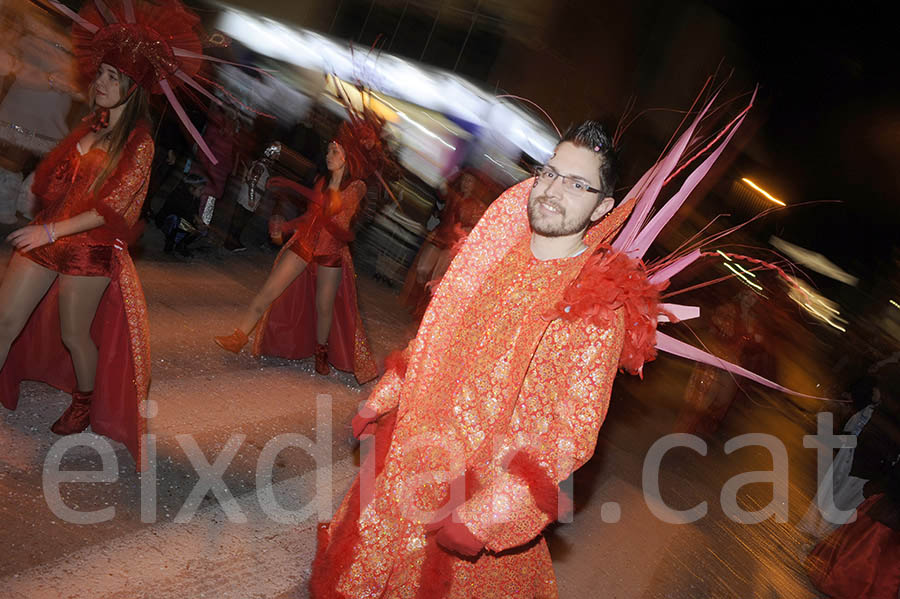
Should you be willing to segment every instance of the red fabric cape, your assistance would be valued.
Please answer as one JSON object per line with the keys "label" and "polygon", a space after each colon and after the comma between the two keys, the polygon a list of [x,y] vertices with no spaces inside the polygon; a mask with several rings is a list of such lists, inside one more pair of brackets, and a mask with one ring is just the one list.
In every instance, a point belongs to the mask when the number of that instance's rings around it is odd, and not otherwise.
{"label": "red fabric cape", "polygon": [[[315,303],[316,269],[308,267],[294,280],[265,313],[260,323],[253,345],[253,354],[275,356],[291,359],[303,359],[314,355],[316,344],[316,308]],[[349,249],[345,247],[341,250],[342,260],[342,278],[335,298],[333,318],[328,341],[328,360],[336,369],[353,373],[360,385],[377,377],[377,369],[358,310],[354,268]],[[280,252],[276,262],[296,240],[296,236]]]}

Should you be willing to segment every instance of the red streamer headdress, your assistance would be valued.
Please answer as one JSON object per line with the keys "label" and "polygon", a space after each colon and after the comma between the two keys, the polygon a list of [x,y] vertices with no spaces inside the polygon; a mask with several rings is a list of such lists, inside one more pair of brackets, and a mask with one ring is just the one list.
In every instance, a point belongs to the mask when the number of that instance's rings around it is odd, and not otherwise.
{"label": "red streamer headdress", "polygon": [[[202,33],[199,18],[178,0],[161,0],[153,4],[140,0],[87,0],[78,14],[55,0],[47,0],[54,9],[73,20],[73,51],[81,72],[86,78],[93,78],[102,62],[111,65],[131,78],[136,84],[151,93],[164,95],[200,149],[216,164],[217,160],[188,116],[175,94],[175,89],[187,85],[216,103],[222,103],[194,79],[204,60],[226,62],[202,54]],[[101,113],[95,120],[103,119]]]}

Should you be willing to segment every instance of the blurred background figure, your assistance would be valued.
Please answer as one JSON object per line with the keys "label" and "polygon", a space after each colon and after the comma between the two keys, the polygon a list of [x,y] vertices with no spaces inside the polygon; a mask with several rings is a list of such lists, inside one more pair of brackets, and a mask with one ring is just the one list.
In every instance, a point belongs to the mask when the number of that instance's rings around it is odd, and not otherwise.
{"label": "blurred background figure", "polygon": [[900,402],[897,397],[900,386],[900,368],[893,367],[879,376],[878,386],[881,401],[868,424],[861,432],[850,472],[851,476],[866,480],[862,492],[865,499],[858,508],[856,520],[843,525],[815,547],[807,560],[806,567],[811,580],[820,591],[835,599],[896,599],[900,594]]}
{"label": "blurred background figure", "polygon": [[239,252],[247,249],[241,241],[241,235],[248,222],[253,216],[266,193],[266,187],[270,174],[270,169],[274,160],[279,157],[282,149],[280,143],[276,142],[266,148],[262,156],[245,167],[242,177],[236,203],[234,207],[227,234],[224,244],[225,249],[234,252]]}
{"label": "blurred background figure", "polygon": [[[725,300],[713,312],[709,334],[702,339],[710,351],[725,360],[737,363],[748,369],[752,366],[762,368],[754,371],[769,378],[772,374],[768,359],[759,357],[766,354],[762,343],[761,322],[754,309],[757,303],[757,296],[751,290],[743,290],[734,302]],[[740,390],[735,379],[729,372],[698,362],[694,367],[684,394],[683,404],[674,431],[694,434],[707,438],[717,431]]]}
{"label": "blurred background figure", "polygon": [[83,101],[84,97],[78,90],[71,43],[62,26],[46,11],[26,0],[5,0],[0,9],[0,38],[3,42],[0,52],[0,74],[3,78],[0,88],[0,201],[0,224],[15,224],[17,210],[29,219],[34,215],[34,208],[29,190],[24,188],[23,181],[34,168],[39,158],[55,146],[68,133],[74,100]]}
{"label": "blurred background figure", "polygon": [[177,183],[174,189],[167,194],[165,203],[156,214],[155,221],[157,226],[165,235],[164,252],[169,253],[175,251],[183,257],[189,257],[191,253],[190,245],[202,236],[198,228],[198,211],[204,191],[207,187],[206,179],[202,176],[193,173],[189,173]]}
{"label": "blurred background figure", "polygon": [[[168,110],[159,118],[155,141],[156,145],[147,198],[144,205],[142,217],[149,221],[153,219],[154,215],[152,203],[154,199],[161,191],[163,185],[177,169],[179,165],[183,166],[191,148],[188,138],[184,133],[179,119]],[[204,113],[195,108],[191,110],[186,109],[193,123],[202,123],[205,118]]]}
{"label": "blurred background figure", "polygon": [[[868,480],[851,475],[851,470],[854,459],[855,448],[846,447],[839,450],[832,464],[819,485],[819,495],[833,497],[836,511],[846,511],[856,509],[864,500],[863,488]],[[871,376],[864,376],[856,381],[844,396],[851,398],[854,412],[843,428],[844,434],[858,437],[869,422],[880,400],[880,392],[876,386],[876,379]],[[847,517],[839,515],[835,510],[823,512],[814,498],[802,520],[798,524],[798,529],[810,537],[813,542],[819,541],[847,521]]]}
{"label": "blurred background figure", "polygon": [[409,270],[401,296],[403,302],[419,319],[423,315],[431,296],[431,290],[442,278],[455,254],[455,248],[472,230],[486,210],[492,198],[486,197],[487,187],[482,183],[474,170],[467,168],[458,173],[447,186],[444,196],[445,204],[439,215],[440,223],[428,236]]}
{"label": "blurred background figure", "polygon": [[198,152],[193,170],[204,177],[206,182],[202,192],[197,214],[199,222],[196,223],[198,230],[205,235],[212,220],[217,201],[223,197],[228,179],[233,173],[236,163],[236,153],[238,149],[238,136],[241,126],[237,113],[233,107],[227,105],[219,106],[213,102],[209,111],[203,138],[217,159],[216,165],[203,152]]}
{"label": "blurred background figure", "polygon": [[352,222],[358,211],[367,188],[361,177],[365,173],[359,138],[349,126],[344,126],[336,139],[329,144],[326,156],[328,176],[319,178],[312,192],[289,180],[279,180],[278,185],[309,194],[310,206],[303,216],[288,222],[278,218],[271,221],[273,235],[293,232],[291,239],[280,254],[268,278],[247,309],[232,335],[215,337],[215,342],[226,351],[238,353],[248,341],[248,335],[261,323],[254,344],[254,353],[296,359],[315,356],[315,371],[323,376],[330,373],[330,363],[340,370],[353,372],[361,385],[378,375],[357,305],[355,272],[348,245],[352,238]]}

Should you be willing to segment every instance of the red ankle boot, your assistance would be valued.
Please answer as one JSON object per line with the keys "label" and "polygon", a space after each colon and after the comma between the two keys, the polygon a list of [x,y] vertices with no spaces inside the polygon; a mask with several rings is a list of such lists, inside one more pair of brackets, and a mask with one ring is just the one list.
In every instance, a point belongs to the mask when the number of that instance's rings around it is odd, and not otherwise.
{"label": "red ankle boot", "polygon": [[89,392],[74,391],[72,394],[72,403],[62,415],[51,427],[51,431],[58,435],[69,435],[82,432],[87,428],[90,423],[90,408],[93,391]]}
{"label": "red ankle boot", "polygon": [[317,344],[315,352],[315,371],[321,375],[326,375],[330,374],[330,368],[327,357],[327,344]]}
{"label": "red ankle boot", "polygon": [[236,329],[231,335],[214,337],[214,340],[217,345],[226,350],[233,353],[239,353],[244,346],[248,341],[248,337],[241,329]]}

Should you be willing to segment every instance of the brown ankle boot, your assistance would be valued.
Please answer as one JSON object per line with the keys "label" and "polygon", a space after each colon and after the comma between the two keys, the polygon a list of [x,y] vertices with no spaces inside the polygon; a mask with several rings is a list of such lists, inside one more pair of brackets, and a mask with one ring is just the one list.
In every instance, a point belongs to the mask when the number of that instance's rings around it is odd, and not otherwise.
{"label": "brown ankle boot", "polygon": [[239,353],[244,346],[248,341],[247,335],[239,329],[236,329],[231,335],[225,336],[218,336],[214,338],[215,343],[225,350],[236,354]]}
{"label": "brown ankle boot", "polygon": [[62,415],[51,427],[51,431],[58,435],[69,435],[82,432],[87,428],[90,423],[90,410],[92,395],[93,391],[87,392],[76,391],[72,393],[72,403]]}
{"label": "brown ankle boot", "polygon": [[321,375],[326,375],[330,374],[330,368],[327,357],[327,344],[317,344],[315,352],[315,371]]}

